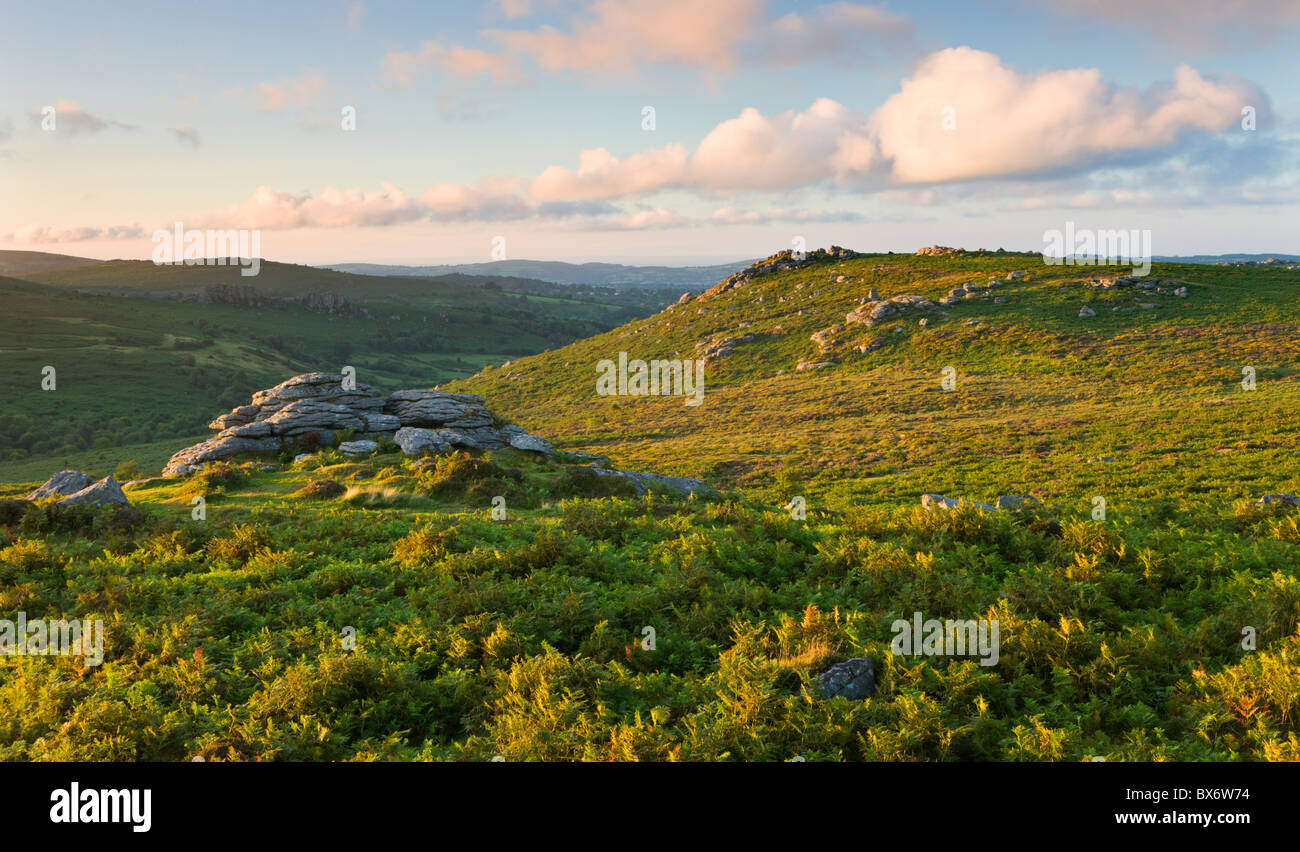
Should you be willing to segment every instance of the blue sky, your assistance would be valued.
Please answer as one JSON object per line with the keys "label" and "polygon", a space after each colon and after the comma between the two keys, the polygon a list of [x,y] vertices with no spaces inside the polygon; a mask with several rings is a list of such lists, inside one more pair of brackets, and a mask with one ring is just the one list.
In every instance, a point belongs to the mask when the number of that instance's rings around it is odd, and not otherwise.
{"label": "blue sky", "polygon": [[[687,263],[767,255],[802,237],[810,247],[836,243],[863,250],[911,250],[927,244],[1041,249],[1044,230],[1061,227],[1150,229],[1155,254],[1300,250],[1292,225],[1300,219],[1300,62],[1295,58],[1300,2],[1260,0],[1225,18],[1229,0],[1186,0],[1172,16],[1168,2],[1105,0],[873,3],[764,3],[759,0],[505,0],[478,5],[318,0],[269,4],[0,3],[0,246],[102,257],[149,257],[152,231],[180,221],[191,227],[257,227],[267,258],[308,263],[488,260],[492,237],[504,236],[509,257]],[[356,130],[341,127],[343,107],[356,108]],[[42,108],[54,106],[55,128],[42,130]],[[1256,110],[1255,130],[1241,127],[1244,107]],[[655,108],[653,130],[642,127],[645,106]]]}

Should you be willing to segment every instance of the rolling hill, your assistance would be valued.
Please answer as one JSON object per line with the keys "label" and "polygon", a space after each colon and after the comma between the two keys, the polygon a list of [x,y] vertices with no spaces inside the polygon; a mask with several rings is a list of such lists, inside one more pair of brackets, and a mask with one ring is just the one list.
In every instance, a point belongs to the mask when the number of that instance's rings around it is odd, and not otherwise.
{"label": "rolling hill", "polygon": [[[11,401],[0,417],[0,476],[6,475],[5,464],[46,458],[49,465],[91,449],[104,453],[126,445],[149,445],[136,453],[144,463],[157,460],[156,441],[200,433],[214,411],[237,403],[251,384],[275,384],[283,375],[349,364],[380,386],[432,385],[514,357],[556,347],[653,311],[664,302],[605,288],[570,288],[543,282],[512,279],[484,281],[461,276],[442,279],[376,278],[267,261],[258,276],[242,278],[235,266],[158,266],[142,261],[113,261],[27,274],[27,278],[0,278],[0,348],[5,354],[0,380]],[[42,369],[56,367],[56,391],[41,391]]]}
{"label": "rolling hill", "polygon": [[[740,486],[768,486],[779,474],[815,495],[853,500],[910,499],[934,490],[984,500],[1012,491],[1085,502],[1099,490],[1149,497],[1211,494],[1222,503],[1267,489],[1300,488],[1299,425],[1284,412],[1300,409],[1299,273],[1290,270],[1157,264],[1150,277],[1186,284],[1186,298],[1138,289],[1100,289],[1086,282],[1117,273],[1113,268],[1045,266],[1037,256],[986,253],[952,257],[862,255],[846,260],[822,259],[733,286],[720,285],[685,303],[566,347],[513,361],[508,370],[491,367],[451,386],[483,395],[517,420],[574,449],[620,453],[621,460]],[[734,348],[707,362],[705,402],[694,408],[673,397],[598,396],[596,364],[604,358],[695,358],[717,343]],[[874,288],[882,299],[916,294],[937,302],[955,286],[1004,282],[950,306],[903,310],[872,328],[845,319]],[[1256,391],[1241,387],[1245,367],[1255,370]],[[956,390],[942,389],[944,368],[955,370]],[[1078,316],[1084,304],[1097,312],[1091,319]]]}
{"label": "rolling hill", "polygon": [[57,269],[98,264],[103,262],[93,259],[52,253],[28,251],[0,250],[0,276],[20,276],[25,274]]}
{"label": "rolling hill", "polygon": [[724,277],[746,266],[749,261],[703,266],[638,266],[597,262],[577,264],[556,261],[504,260],[469,264],[421,266],[407,266],[361,263],[341,263],[324,265],[328,269],[372,275],[425,276],[438,276],[458,273],[479,276],[509,276],[530,278],[572,285],[594,285],[622,289],[670,290],[676,292],[704,289]]}

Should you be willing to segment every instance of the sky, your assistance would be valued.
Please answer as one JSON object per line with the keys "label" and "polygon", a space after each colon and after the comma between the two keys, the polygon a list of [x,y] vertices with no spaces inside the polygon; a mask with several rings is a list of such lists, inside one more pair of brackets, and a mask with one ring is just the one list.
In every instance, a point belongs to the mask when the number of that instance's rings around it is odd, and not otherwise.
{"label": "sky", "polygon": [[334,0],[205,4],[0,1],[0,247],[106,258],[149,258],[158,229],[257,229],[264,258],[295,263],[454,263],[516,258],[675,264],[715,263],[836,244],[862,251],[910,251],[929,244],[1041,251],[1052,228],[1148,230],[1154,255],[1300,251],[1300,0],[984,0],[874,3],[735,0],[493,0],[484,4]]}

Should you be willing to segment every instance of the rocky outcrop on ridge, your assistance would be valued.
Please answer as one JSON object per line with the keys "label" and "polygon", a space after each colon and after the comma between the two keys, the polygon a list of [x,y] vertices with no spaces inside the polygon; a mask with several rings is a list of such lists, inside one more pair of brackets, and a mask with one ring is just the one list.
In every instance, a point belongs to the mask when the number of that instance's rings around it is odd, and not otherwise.
{"label": "rocky outcrop on ridge", "polygon": [[208,427],[219,431],[216,436],[175,453],[162,472],[165,477],[182,476],[199,468],[202,464],[242,453],[278,451],[299,444],[332,445],[335,430],[351,430],[358,441],[349,442],[348,451],[360,452],[363,441],[384,438],[396,441],[408,454],[439,453],[456,446],[496,450],[508,446],[549,454],[554,451],[548,443],[517,426],[497,427],[482,397],[424,389],[402,390],[386,396],[367,384],[345,384],[343,374],[317,372],[299,375],[253,395],[250,402],[214,419]]}
{"label": "rocky outcrop on ridge", "polygon": [[818,249],[810,252],[796,253],[791,250],[785,250],[755,263],[725,279],[717,285],[701,294],[699,298],[706,299],[736,289],[742,288],[756,277],[797,269],[831,260],[843,260],[855,257],[857,253],[852,250],[833,245],[825,249]]}

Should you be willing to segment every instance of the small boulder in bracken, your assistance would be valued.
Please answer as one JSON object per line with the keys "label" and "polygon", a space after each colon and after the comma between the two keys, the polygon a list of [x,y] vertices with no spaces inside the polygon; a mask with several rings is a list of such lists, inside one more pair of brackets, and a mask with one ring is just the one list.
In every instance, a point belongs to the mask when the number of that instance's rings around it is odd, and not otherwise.
{"label": "small boulder in bracken", "polygon": [[876,684],[873,659],[864,657],[851,659],[836,664],[820,675],[819,679],[825,698],[841,697],[851,700],[860,700],[874,696]]}
{"label": "small boulder in bracken", "polygon": [[116,480],[110,475],[60,500],[58,505],[131,505]]}
{"label": "small boulder in bracken", "polygon": [[26,495],[26,500],[37,500],[60,496],[70,496],[95,483],[93,477],[79,471],[69,469],[58,472],[51,477],[41,486]]}

